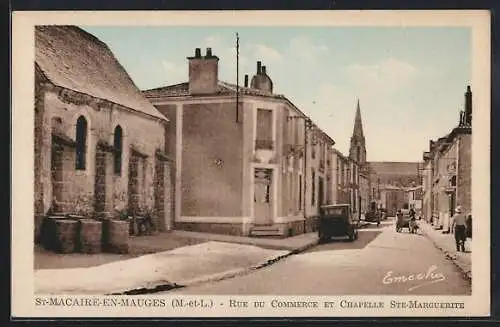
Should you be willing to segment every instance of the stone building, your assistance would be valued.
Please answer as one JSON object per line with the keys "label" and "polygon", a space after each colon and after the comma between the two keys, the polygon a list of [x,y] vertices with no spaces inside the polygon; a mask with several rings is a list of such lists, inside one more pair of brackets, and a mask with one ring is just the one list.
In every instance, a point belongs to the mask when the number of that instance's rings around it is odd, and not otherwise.
{"label": "stone building", "polygon": [[333,203],[338,204],[350,204],[351,206],[354,217],[359,218],[362,212],[360,207],[361,205],[359,183],[360,185],[360,170],[357,162],[349,157],[344,155],[337,151],[336,156],[337,163],[336,166],[336,174],[339,176],[337,185],[338,191],[337,195]]}
{"label": "stone building", "polygon": [[38,237],[41,220],[49,213],[69,213],[83,215],[94,218],[114,216],[117,210],[126,210],[139,214],[152,213],[156,229],[171,229],[171,200],[170,162],[165,153],[165,129],[168,120],[143,96],[108,47],[94,36],[75,26],[37,26],[35,30],[35,128],[34,132],[35,172],[35,237]]}
{"label": "stone building", "polygon": [[193,56],[188,58],[188,82],[143,91],[144,95],[154,104],[157,109],[171,119],[168,130],[168,152],[175,160],[175,227],[179,229],[237,235],[284,236],[315,230],[319,205],[333,201],[333,165],[330,159],[334,140],[321,130],[298,108],[284,96],[273,92],[273,82],[265,66],[259,61],[254,75],[250,81],[247,74],[243,86],[218,80],[219,59],[208,47],[204,56],[198,47]]}
{"label": "stone building", "polygon": [[[464,110],[460,112],[459,124],[446,135],[440,138],[435,141],[431,140],[429,144],[429,151],[424,152],[423,157],[425,165],[425,173],[423,174],[425,181],[424,196],[424,201],[423,205],[426,209],[427,219],[432,220],[436,227],[448,232],[450,228],[450,219],[454,212],[454,208],[458,205],[462,206],[466,213],[471,213],[471,149],[472,127],[472,93],[469,85],[465,93],[465,99]],[[432,215],[431,219],[428,215]]]}

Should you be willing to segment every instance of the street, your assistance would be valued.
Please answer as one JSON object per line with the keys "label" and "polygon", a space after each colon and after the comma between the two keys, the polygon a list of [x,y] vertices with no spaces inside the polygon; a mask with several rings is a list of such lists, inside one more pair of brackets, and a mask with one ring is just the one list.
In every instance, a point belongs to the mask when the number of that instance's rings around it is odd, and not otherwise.
{"label": "street", "polygon": [[395,232],[393,221],[390,217],[378,227],[374,224],[360,230],[358,239],[353,242],[335,240],[329,243],[318,245],[303,253],[288,257],[276,263],[246,275],[221,281],[173,290],[167,293],[188,294],[210,294],[223,295],[227,294],[250,295],[266,294],[281,295],[391,295],[467,295],[471,294],[471,286],[456,266],[445,257],[425,235],[409,234],[406,230],[400,234]]}

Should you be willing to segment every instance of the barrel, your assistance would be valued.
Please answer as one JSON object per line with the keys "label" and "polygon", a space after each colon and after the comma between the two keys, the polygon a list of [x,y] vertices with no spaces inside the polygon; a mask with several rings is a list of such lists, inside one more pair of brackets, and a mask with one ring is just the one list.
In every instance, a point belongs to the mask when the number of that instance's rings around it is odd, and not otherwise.
{"label": "barrel", "polygon": [[61,253],[70,253],[75,252],[77,242],[78,226],[78,222],[74,220],[68,219],[57,219],[54,223],[54,233],[55,239],[54,250]]}
{"label": "barrel", "polygon": [[104,244],[107,252],[115,253],[124,254],[129,252],[129,225],[130,225],[128,221],[112,220],[107,220],[105,224],[105,240]]}
{"label": "barrel", "polygon": [[101,253],[102,245],[102,222],[90,219],[81,219],[80,222],[80,229],[79,236],[80,240],[79,245],[80,252],[84,253],[91,254]]}

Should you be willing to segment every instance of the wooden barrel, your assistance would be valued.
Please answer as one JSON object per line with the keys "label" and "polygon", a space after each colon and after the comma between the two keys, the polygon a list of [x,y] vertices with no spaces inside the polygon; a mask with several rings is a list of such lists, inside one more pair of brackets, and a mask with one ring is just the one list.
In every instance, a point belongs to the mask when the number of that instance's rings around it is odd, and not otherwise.
{"label": "wooden barrel", "polygon": [[76,247],[77,243],[78,227],[78,222],[74,220],[68,219],[57,219],[54,223],[54,233],[55,239],[54,250],[61,253],[70,253],[75,252]]}
{"label": "wooden barrel", "polygon": [[102,223],[98,221],[90,219],[80,219],[79,248],[80,252],[90,254],[101,253],[102,245]]}
{"label": "wooden barrel", "polygon": [[108,220],[105,225],[106,225],[105,232],[106,235],[105,240],[105,245],[106,251],[113,253],[117,253],[124,254],[129,252],[129,227],[130,225],[128,221],[112,220]]}

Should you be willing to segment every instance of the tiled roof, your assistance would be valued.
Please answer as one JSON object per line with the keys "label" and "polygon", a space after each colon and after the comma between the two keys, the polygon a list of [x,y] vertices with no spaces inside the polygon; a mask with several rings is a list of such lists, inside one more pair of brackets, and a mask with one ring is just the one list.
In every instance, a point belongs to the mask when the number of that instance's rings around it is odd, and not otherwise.
{"label": "tiled roof", "polygon": [[[189,83],[187,82],[178,84],[172,85],[142,91],[143,95],[149,98],[160,97],[187,97],[191,96],[189,93]],[[286,99],[283,95],[275,94],[251,88],[239,86],[239,90],[240,94],[245,95],[249,95],[269,97],[282,99]],[[219,80],[217,92],[207,96],[211,96],[232,95],[236,93],[237,85],[231,83],[220,81]]]}
{"label": "tiled roof", "polygon": [[35,31],[35,61],[47,78],[55,85],[115,103],[134,110],[162,119],[166,119],[141,93],[128,74],[115,57],[107,45],[92,35],[75,26],[65,26],[51,25],[49,26],[36,26]]}
{"label": "tiled roof", "polygon": [[369,163],[372,169],[375,173],[380,175],[382,174],[413,175],[419,174],[418,173],[419,162],[387,162],[371,162]]}

